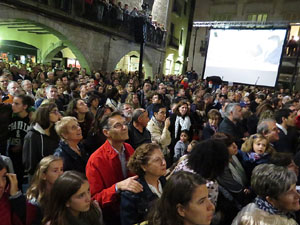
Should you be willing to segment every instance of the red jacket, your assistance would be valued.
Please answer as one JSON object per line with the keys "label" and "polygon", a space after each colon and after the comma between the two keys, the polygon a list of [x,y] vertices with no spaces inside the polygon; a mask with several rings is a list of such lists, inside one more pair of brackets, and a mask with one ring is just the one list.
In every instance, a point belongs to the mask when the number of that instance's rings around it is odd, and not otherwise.
{"label": "red jacket", "polygon": [[[22,220],[18,214],[26,214],[22,213],[26,211],[25,202],[25,196],[24,199],[24,204],[19,204],[23,202],[18,200],[23,197],[19,197],[18,199],[10,200],[9,201],[9,197],[7,193],[4,193],[0,200],[0,224],[3,225],[21,225],[25,224],[22,221]],[[14,205],[13,203],[12,205],[12,201],[15,201]]]}
{"label": "red jacket", "polygon": [[295,119],[295,124],[298,129],[300,128],[300,115],[297,115]]}
{"label": "red jacket", "polygon": [[[99,202],[99,204],[104,211],[106,211],[105,209],[119,213],[120,202],[120,198],[115,189],[115,184],[125,179],[123,176],[122,171],[121,165],[118,154],[117,154],[108,141],[106,141],[103,145],[92,154],[89,159],[86,168],[86,175],[88,179],[90,185],[90,189],[92,197]],[[128,143],[124,143],[126,157],[126,161],[128,161],[129,157],[133,154],[134,150]]]}

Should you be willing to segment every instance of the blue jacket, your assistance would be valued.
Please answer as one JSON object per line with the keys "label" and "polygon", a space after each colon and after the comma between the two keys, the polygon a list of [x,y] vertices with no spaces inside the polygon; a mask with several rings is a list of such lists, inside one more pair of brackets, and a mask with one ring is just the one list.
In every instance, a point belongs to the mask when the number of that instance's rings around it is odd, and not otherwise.
{"label": "blue jacket", "polygon": [[[148,185],[143,177],[137,179],[137,180],[143,187],[143,191],[137,194],[129,191],[125,191],[121,193],[121,208],[120,206],[121,212],[120,211],[121,218],[121,224],[124,225],[131,225],[145,221],[147,215],[151,207],[154,202],[154,200],[158,199],[158,196],[151,191]],[[161,183],[161,184],[163,188],[166,182],[166,181],[165,177],[160,177],[159,179]]]}
{"label": "blue jacket", "polygon": [[68,144],[62,141],[60,141],[59,146],[56,150],[54,154],[56,156],[58,156],[62,158],[63,160],[63,171],[74,170],[85,174],[85,169],[88,159],[88,155],[83,148],[81,144],[78,145],[80,149],[81,155],[81,156],[76,153],[70,148]]}
{"label": "blue jacket", "polygon": [[243,167],[249,180],[251,180],[251,175],[254,168],[258,165],[262,164],[269,163],[270,158],[271,154],[268,154],[261,157],[260,159],[256,160],[249,158],[249,157],[248,153],[244,152],[240,150],[238,150],[238,154],[237,156]]}

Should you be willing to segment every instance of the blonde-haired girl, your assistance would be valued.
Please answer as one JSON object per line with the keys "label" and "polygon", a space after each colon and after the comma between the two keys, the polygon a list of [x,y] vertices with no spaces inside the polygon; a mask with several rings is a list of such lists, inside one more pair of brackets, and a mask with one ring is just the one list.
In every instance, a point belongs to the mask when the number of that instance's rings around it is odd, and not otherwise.
{"label": "blonde-haired girl", "polygon": [[46,206],[49,202],[49,196],[53,185],[57,178],[63,174],[63,161],[61,158],[51,155],[43,158],[39,163],[37,168],[31,181],[30,187],[28,189],[26,193],[27,201],[28,201],[27,206],[27,213],[26,224],[30,224],[35,223],[40,224],[43,217],[44,210]]}
{"label": "blonde-haired girl", "polygon": [[242,151],[239,152],[240,159],[243,166],[249,179],[251,178],[251,174],[253,169],[258,165],[261,164],[268,163],[271,155],[273,151],[273,148],[271,147],[267,138],[260,134],[253,134],[244,142],[241,148]]}

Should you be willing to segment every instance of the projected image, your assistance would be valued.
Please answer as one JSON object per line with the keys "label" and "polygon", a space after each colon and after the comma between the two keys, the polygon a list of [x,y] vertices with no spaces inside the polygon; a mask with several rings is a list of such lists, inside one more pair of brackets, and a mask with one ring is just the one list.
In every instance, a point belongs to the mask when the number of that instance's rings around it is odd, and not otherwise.
{"label": "projected image", "polygon": [[208,49],[205,68],[204,78],[211,76],[218,76],[225,81],[255,85],[270,86],[275,86],[277,76],[282,52],[283,45],[287,30],[285,29],[265,30],[255,30],[211,29]]}

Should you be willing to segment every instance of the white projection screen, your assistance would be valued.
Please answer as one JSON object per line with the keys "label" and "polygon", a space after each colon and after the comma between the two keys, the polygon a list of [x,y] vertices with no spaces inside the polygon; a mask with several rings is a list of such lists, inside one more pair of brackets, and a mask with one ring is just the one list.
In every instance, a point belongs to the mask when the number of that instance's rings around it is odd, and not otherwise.
{"label": "white projection screen", "polygon": [[204,78],[211,76],[219,76],[224,81],[246,84],[274,87],[276,83],[282,54],[284,41],[287,33],[287,29],[212,29],[211,28],[207,53],[204,70]]}

